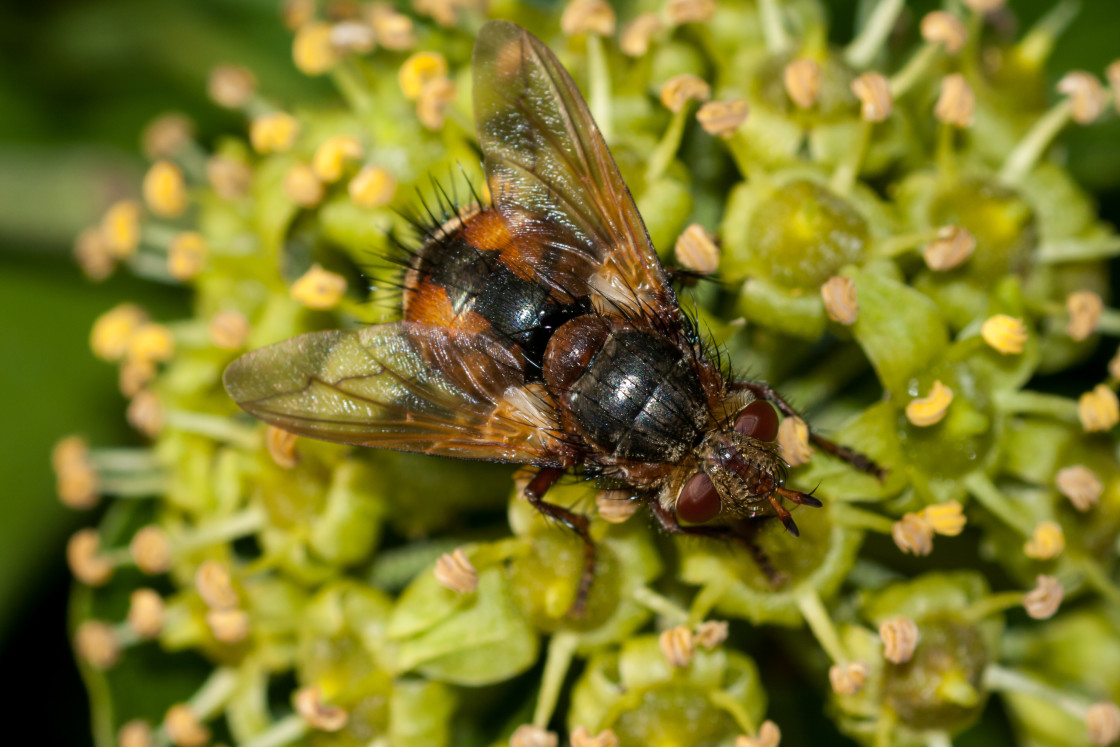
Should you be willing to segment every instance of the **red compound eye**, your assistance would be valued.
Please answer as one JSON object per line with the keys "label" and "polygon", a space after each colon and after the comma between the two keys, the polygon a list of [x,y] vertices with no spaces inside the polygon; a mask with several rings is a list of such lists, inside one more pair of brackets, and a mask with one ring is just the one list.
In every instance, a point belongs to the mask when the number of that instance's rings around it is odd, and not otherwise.
{"label": "red compound eye", "polygon": [[677,517],[685,522],[698,524],[706,522],[715,517],[720,511],[721,506],[719,497],[709,477],[705,473],[701,472],[691,477],[685,485],[680,494],[676,506]]}
{"label": "red compound eye", "polygon": [[748,404],[737,417],[734,426],[734,430],[741,434],[765,441],[774,441],[777,437],[779,426],[779,419],[776,409],[766,401],[756,400]]}

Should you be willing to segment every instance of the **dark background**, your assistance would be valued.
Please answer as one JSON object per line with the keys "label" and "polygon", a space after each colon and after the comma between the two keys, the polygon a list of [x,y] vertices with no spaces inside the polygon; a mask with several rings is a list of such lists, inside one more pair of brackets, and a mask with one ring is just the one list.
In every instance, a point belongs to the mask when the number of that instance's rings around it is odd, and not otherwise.
{"label": "dark background", "polygon": [[[192,115],[204,145],[219,133],[242,130],[239,117],[215,108],[205,97],[206,76],[213,65],[230,61],[251,66],[265,90],[286,101],[330,95],[322,84],[299,76],[290,62],[290,33],[279,23],[276,0],[39,0],[35,2],[0,2],[0,402],[0,668],[9,683],[3,711],[34,730],[37,744],[89,745],[88,706],[66,639],[66,607],[70,581],[63,555],[66,538],[78,527],[95,522],[98,511],[83,515],[64,508],[55,498],[48,452],[62,435],[83,433],[97,446],[137,442],[123,420],[124,402],[117,390],[115,369],[92,358],[87,341],[93,317],[124,299],[135,300],[150,309],[157,320],[185,316],[188,300],[183,291],[137,281],[122,273],[99,285],[87,283],[69,258],[73,237],[117,197],[137,194],[143,163],[139,153],[139,131],[155,115],[174,108]],[[1119,54],[1120,3],[1115,0],[1083,0],[1083,11],[1058,44],[1051,65],[1053,80],[1063,71],[1080,67],[1098,74]],[[1072,132],[1067,139],[1069,164],[1080,180],[1097,192],[1105,220],[1120,222],[1120,124],[1113,113],[1106,124]],[[856,0],[832,2],[837,38],[846,39]],[[1052,5],[1051,0],[1010,0],[1026,26]],[[910,3],[919,13],[933,4]]]}

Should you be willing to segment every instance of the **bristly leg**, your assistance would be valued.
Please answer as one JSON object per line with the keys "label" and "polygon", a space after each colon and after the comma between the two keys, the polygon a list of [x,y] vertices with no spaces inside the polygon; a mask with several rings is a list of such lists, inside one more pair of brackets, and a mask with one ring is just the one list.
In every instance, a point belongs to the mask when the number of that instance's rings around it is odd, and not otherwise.
{"label": "bristly leg", "polygon": [[788,576],[775,568],[769,557],[754,539],[755,527],[759,519],[745,520],[736,522],[737,526],[682,526],[673,512],[664,508],[655,497],[649,500],[650,509],[663,529],[669,533],[733,541],[743,546],[766,578],[771,587],[777,589],[784,585],[788,580]]}
{"label": "bristly leg", "polygon": [[[810,430],[810,441],[823,451],[844,461],[861,471],[874,476],[880,480],[884,480],[887,471],[867,456],[855,450],[836,443]],[[748,390],[757,397],[773,404],[787,417],[801,417],[797,411],[768,384],[745,381],[731,382],[731,390]]]}
{"label": "bristly leg", "polygon": [[580,618],[585,615],[587,602],[594,575],[596,558],[596,547],[590,534],[588,518],[563,507],[544,501],[543,497],[547,492],[564,474],[564,470],[557,468],[540,468],[523,491],[531,505],[543,514],[560,522],[577,533],[584,543],[584,566],[577,591],[577,595],[568,612],[574,618]]}

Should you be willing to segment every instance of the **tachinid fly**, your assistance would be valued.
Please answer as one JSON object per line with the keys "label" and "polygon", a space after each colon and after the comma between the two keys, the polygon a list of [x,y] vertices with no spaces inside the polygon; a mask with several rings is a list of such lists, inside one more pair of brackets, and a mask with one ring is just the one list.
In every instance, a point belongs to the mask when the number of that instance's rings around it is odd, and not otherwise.
{"label": "tachinid fly", "polygon": [[[582,471],[647,503],[661,525],[670,532],[748,540],[735,528],[736,520],[776,514],[793,535],[798,532],[784,501],[819,507],[817,499],[782,486],[787,466],[776,450],[777,410],[793,416],[794,410],[764,384],[727,379],[680,308],[672,286],[655,253],[632,198],[574,82],[545,44],[513,23],[495,21],[480,30],[473,57],[474,110],[492,206],[467,210],[432,232],[414,255],[404,279],[403,320],[355,330],[310,333],[245,355],[225,371],[225,388],[241,407],[262,420],[295,434],[350,444],[525,465],[537,468],[524,493],[536,508],[577,532],[584,541],[586,563],[572,614],[581,614],[593,575],[595,552],[586,517],[544,500],[548,490],[566,471]],[[872,473],[879,469],[865,457],[814,435],[816,445]]]}

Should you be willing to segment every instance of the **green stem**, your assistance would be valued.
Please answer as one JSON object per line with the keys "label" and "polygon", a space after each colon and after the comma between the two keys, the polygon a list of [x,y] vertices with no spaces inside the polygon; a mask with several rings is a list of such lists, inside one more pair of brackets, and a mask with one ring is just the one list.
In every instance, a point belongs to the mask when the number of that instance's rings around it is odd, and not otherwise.
{"label": "green stem", "polygon": [[1008,591],[989,596],[971,604],[960,613],[963,619],[972,623],[977,623],[991,616],[1022,605],[1024,594],[1018,591]]}
{"label": "green stem", "polygon": [[1120,590],[1096,560],[1090,556],[1079,553],[1075,555],[1071,554],[1073,561],[1082,571],[1085,575],[1087,583],[1096,590],[1113,605],[1120,606]]}
{"label": "green stem", "polygon": [[859,69],[868,67],[883,47],[895,24],[900,13],[904,6],[904,0],[880,0],[868,19],[867,23],[845,50],[844,57],[850,66]]}
{"label": "green stem", "polygon": [[889,79],[889,89],[893,99],[897,100],[907,93],[912,87],[933,65],[940,55],[940,44],[925,43],[919,51],[912,55],[904,67]]}
{"label": "green stem", "polygon": [[241,743],[241,747],[282,747],[296,743],[305,737],[310,729],[308,724],[298,715],[292,714],[272,724],[268,729]]}
{"label": "green stem", "polygon": [[612,135],[612,103],[610,74],[602,38],[597,34],[589,34],[587,39],[590,80],[590,98],[589,105],[594,119],[598,126],[605,141],[610,142]]}
{"label": "green stem", "polygon": [[949,734],[943,731],[928,732],[925,736],[925,743],[926,747],[952,747],[952,742]]}
{"label": "green stem", "polygon": [[1064,691],[1018,671],[1006,668],[996,664],[989,664],[983,675],[983,685],[985,689],[1024,695],[1037,698],[1057,706],[1068,714],[1080,720],[1084,720],[1089,705],[1079,699],[1071,697]]}
{"label": "green stem", "polygon": [[1080,11],[1081,3],[1077,0],[1064,0],[1047,12],[1023,37],[1017,46],[1019,59],[1036,69],[1040,69],[1052,52],[1056,40],[1068,27]]}
{"label": "green stem", "polygon": [[874,123],[866,120],[861,120],[859,130],[856,141],[840,161],[830,180],[830,189],[841,196],[847,196],[857,178],[870,141]]}
{"label": "green stem", "polygon": [[369,113],[374,105],[365,77],[352,59],[343,59],[332,69],[331,76],[335,85],[352,109],[360,115],[365,115]]}
{"label": "green stem", "polygon": [[937,239],[940,232],[939,228],[924,231],[894,236],[875,242],[871,248],[871,257],[876,258],[892,258],[925,245]]}
{"label": "green stem", "polygon": [[106,449],[94,449],[89,452],[89,461],[98,472],[122,472],[131,474],[143,471],[155,471],[160,470],[161,466],[152,449],[142,448],[108,448]]}
{"label": "green stem", "polygon": [[838,504],[834,503],[832,509],[835,521],[846,527],[864,529],[888,535],[892,534],[893,522],[890,518],[877,513],[848,504]]}
{"label": "green stem", "polygon": [[1120,256],[1120,236],[1110,236],[1096,239],[1075,239],[1053,240],[1040,246],[1035,256],[1038,262],[1049,264],[1105,259]]}
{"label": "green stem", "polygon": [[1006,185],[1014,187],[1029,173],[1044,152],[1050,145],[1059,132],[1068,124],[1072,116],[1072,104],[1070,99],[1066,98],[1054,106],[1039,119],[1023,139],[1019,142],[1008,156],[999,174],[999,180]]}
{"label": "green stem", "polygon": [[238,670],[231,667],[222,667],[215,670],[190,700],[189,704],[192,711],[201,721],[209,720],[218,714],[223,708],[236,689],[238,678]]}
{"label": "green stem", "polygon": [[259,446],[259,438],[255,428],[248,427],[236,422],[229,417],[181,410],[169,410],[165,417],[165,422],[168,427],[204,436],[252,450]]}
{"label": "green stem", "polygon": [[993,396],[993,403],[996,409],[1004,414],[1020,414],[1043,415],[1067,422],[1075,423],[1079,422],[1077,402],[1065,397],[1024,390],[1015,392],[996,392]]}
{"label": "green stem", "polygon": [[146,498],[166,492],[168,481],[164,475],[139,475],[137,476],[99,476],[96,484],[98,492],[124,499],[139,498]]}
{"label": "green stem", "polygon": [[541,680],[541,686],[533,717],[533,724],[544,729],[552,717],[564,681],[570,668],[573,657],[579,641],[578,635],[568,631],[554,633],[550,641]]}
{"label": "green stem", "polygon": [[1011,503],[994,484],[987,475],[980,471],[975,471],[965,476],[963,481],[966,488],[987,510],[996,516],[1007,525],[1017,530],[1027,538],[1033,535],[1034,527],[1029,517],[1025,516],[1018,507]]}
{"label": "green stem", "polygon": [[661,616],[671,625],[678,625],[687,624],[689,620],[689,613],[672,601],[645,586],[640,586],[632,592],[632,598],[641,605]]}
{"label": "green stem", "polygon": [[681,110],[673,113],[670,122],[650,159],[646,172],[646,180],[647,184],[651,183],[661,176],[669,166],[678,151],[682,139],[690,108],[687,103]]}
{"label": "green stem", "polygon": [[800,584],[794,592],[800,612],[813,633],[834,664],[843,664],[848,660],[843,646],[832,622],[815,588],[808,584]]}
{"label": "green stem", "polygon": [[227,542],[255,533],[265,526],[268,514],[258,505],[232,515],[198,526],[184,541],[174,543],[177,551],[190,550]]}
{"label": "green stem", "polygon": [[1109,308],[1103,310],[1097,326],[1097,331],[1102,334],[1113,336],[1120,336],[1120,310]]}
{"label": "green stem", "polygon": [[777,0],[758,0],[758,5],[764,37],[768,51],[774,55],[783,54],[789,49],[790,39],[785,27]]}

